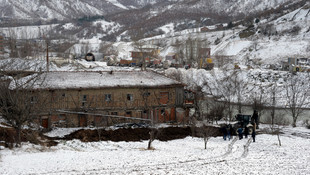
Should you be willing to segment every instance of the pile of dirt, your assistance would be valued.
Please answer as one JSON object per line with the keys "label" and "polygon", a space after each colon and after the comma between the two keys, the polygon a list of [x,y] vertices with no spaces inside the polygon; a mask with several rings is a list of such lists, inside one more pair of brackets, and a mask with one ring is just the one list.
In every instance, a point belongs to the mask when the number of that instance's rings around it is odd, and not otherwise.
{"label": "pile of dirt", "polygon": [[[121,129],[113,130],[106,130],[102,129],[98,130],[89,130],[91,129],[86,130],[84,129],[76,131],[64,137],[65,141],[66,140],[78,139],[84,142],[103,141],[135,141],[148,140],[150,137],[151,128],[122,128]],[[166,127],[164,128],[160,128],[156,129],[155,133],[155,137],[156,139],[161,141],[165,141],[184,138],[188,136],[192,136],[193,132],[192,133],[193,128],[189,127]],[[214,130],[214,135],[212,136],[218,136],[220,133],[219,128],[214,127],[210,127]],[[200,129],[198,128],[194,128],[194,133],[198,130]],[[201,136],[197,134],[196,136],[200,137]]]}
{"label": "pile of dirt", "polygon": [[[21,136],[21,140],[24,142],[28,141],[29,142],[35,144],[47,146],[57,146],[57,140],[69,140],[78,139],[84,142],[108,141],[112,141],[116,142],[121,141],[135,141],[150,140],[150,132],[153,131],[149,128],[121,128],[116,130],[94,129],[82,129],[65,136],[64,138],[50,137],[44,136],[41,132],[33,130],[23,130]],[[183,127],[177,127],[173,126],[171,127],[167,127],[159,128],[155,129],[155,140],[166,141],[177,139],[182,139],[188,136],[202,137],[201,133],[203,128]],[[0,127],[0,146],[3,146],[12,148],[16,140],[16,132],[14,128]],[[211,127],[207,130],[212,133],[212,136],[217,136],[221,134],[219,128]]]}
{"label": "pile of dirt", "polygon": [[177,139],[181,139],[187,137],[187,136],[191,136],[191,128],[189,127],[170,127],[166,128],[160,128],[157,133],[156,135],[155,133],[156,139],[157,139],[161,141],[165,141]]}
{"label": "pile of dirt", "polygon": [[129,129],[121,128],[123,129],[111,130],[106,130],[102,129],[94,130],[86,129],[88,130],[82,129],[74,132],[64,137],[65,141],[66,140],[78,139],[84,142],[103,141],[136,141],[147,140],[149,137],[149,133],[150,129],[144,128],[134,128],[136,129],[128,128]]}

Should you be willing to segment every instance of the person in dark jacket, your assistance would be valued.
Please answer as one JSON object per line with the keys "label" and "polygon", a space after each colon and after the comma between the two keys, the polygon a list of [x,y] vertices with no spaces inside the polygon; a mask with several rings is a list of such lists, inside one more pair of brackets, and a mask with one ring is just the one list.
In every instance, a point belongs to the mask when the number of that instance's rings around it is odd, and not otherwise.
{"label": "person in dark jacket", "polygon": [[247,126],[244,128],[244,134],[245,138],[248,138],[249,130]]}
{"label": "person in dark jacket", "polygon": [[256,134],[255,128],[254,130],[253,128],[252,135],[253,142],[255,142],[255,138]]}
{"label": "person in dark jacket", "polygon": [[239,135],[239,140],[243,139],[243,129],[241,127],[237,129],[238,137]]}
{"label": "person in dark jacket", "polygon": [[256,129],[258,129],[259,120],[258,111],[256,110],[255,109],[251,118],[252,121],[251,122],[256,124]]}
{"label": "person in dark jacket", "polygon": [[232,129],[231,131],[231,125],[229,124],[226,129],[227,129],[227,137],[229,141],[231,139],[232,131],[231,133]]}
{"label": "person in dark jacket", "polygon": [[220,129],[222,129],[223,137],[224,140],[226,140],[228,130],[227,132],[227,130],[226,126],[224,126]]}
{"label": "person in dark jacket", "polygon": [[229,128],[230,134],[231,134],[230,139],[233,139],[233,135],[235,132],[235,131],[231,124],[229,124]]}

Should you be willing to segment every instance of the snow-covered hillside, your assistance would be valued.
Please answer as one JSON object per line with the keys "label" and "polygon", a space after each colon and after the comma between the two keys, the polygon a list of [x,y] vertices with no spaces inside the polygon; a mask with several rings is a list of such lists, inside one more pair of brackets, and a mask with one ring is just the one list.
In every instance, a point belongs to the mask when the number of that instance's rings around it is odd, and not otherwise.
{"label": "snow-covered hillside", "polygon": [[34,20],[41,19],[45,20],[56,19],[60,20],[65,19],[79,18],[85,16],[104,15],[134,8],[139,8],[149,3],[154,3],[158,1],[154,0],[131,0],[126,2],[119,0],[65,0],[67,1],[59,0],[55,0],[51,1],[47,0],[0,0],[0,9],[2,13],[0,15],[1,18],[18,19],[32,19]]}
{"label": "snow-covered hillside", "polygon": [[201,12],[204,13],[207,9],[209,12],[216,13],[223,13],[230,14],[230,16],[236,16],[239,14],[244,14],[245,11],[248,14],[254,13],[265,10],[271,8],[276,8],[281,5],[284,4],[292,2],[291,0],[265,0],[257,1],[235,0],[203,0],[197,1],[193,0],[187,1],[189,0],[181,0],[169,7],[166,7],[172,10],[181,10]]}
{"label": "snow-covered hillside", "polygon": [[[19,20],[24,19],[36,21],[40,20],[49,20],[54,19],[61,20],[76,19],[84,16],[107,15],[128,10],[136,9],[140,9],[150,4],[150,11],[141,11],[144,16],[148,16],[151,11],[154,17],[173,11],[176,13],[180,13],[184,12],[189,13],[200,13],[212,15],[225,15],[231,17],[236,17],[245,16],[250,14],[259,13],[272,8],[276,8],[282,5],[286,5],[303,1],[304,0],[298,0],[293,2],[290,0],[274,0],[252,1],[235,0],[231,1],[223,0],[203,0],[199,1],[193,0],[136,0],[66,0],[68,1],[56,0],[51,1],[45,0],[0,0],[0,19],[14,19]],[[141,12],[133,12],[137,14]]]}
{"label": "snow-covered hillside", "polygon": [[[258,23],[254,23],[254,28],[253,26],[254,33],[253,35],[242,39],[239,35],[247,28],[240,25],[230,30],[220,31],[215,31],[199,33],[199,29],[191,29],[178,32],[171,31],[171,27],[168,25],[162,28],[167,34],[146,39],[149,43],[156,42],[164,43],[165,46],[161,53],[162,58],[169,52],[178,52],[174,46],[170,46],[176,41],[183,42],[189,38],[194,39],[207,40],[210,48],[211,48],[211,55],[214,57],[218,55],[229,56],[238,64],[243,64],[250,60],[259,60],[263,64],[279,64],[283,61],[287,61],[287,57],[296,57],[300,58],[305,57],[310,57],[310,6],[305,6],[287,14],[275,20],[260,19],[262,20]],[[216,43],[216,39],[221,42]],[[206,26],[211,28],[214,26]]]}

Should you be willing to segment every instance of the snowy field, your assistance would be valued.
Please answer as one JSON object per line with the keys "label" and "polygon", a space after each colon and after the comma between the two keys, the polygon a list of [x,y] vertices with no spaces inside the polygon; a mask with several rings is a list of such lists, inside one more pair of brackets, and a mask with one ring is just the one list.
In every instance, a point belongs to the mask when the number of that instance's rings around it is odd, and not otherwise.
{"label": "snowy field", "polygon": [[204,143],[202,138],[195,138],[189,137],[182,139],[165,142],[155,141],[153,143],[154,150],[146,150],[147,145],[147,141],[137,142],[94,142],[84,143],[77,140],[67,141],[63,141],[57,146],[49,148],[45,148],[28,144],[24,144],[22,148],[13,150],[5,149],[0,151],[0,174],[73,174],[259,174],[306,175],[310,174],[310,130],[303,127],[296,128],[294,129],[289,127],[284,129],[285,133],[281,137],[282,146],[278,146],[278,141],[276,136],[265,134],[257,135],[255,143],[248,139],[236,140],[224,141],[221,137],[211,138],[208,143],[207,150],[204,149]]}

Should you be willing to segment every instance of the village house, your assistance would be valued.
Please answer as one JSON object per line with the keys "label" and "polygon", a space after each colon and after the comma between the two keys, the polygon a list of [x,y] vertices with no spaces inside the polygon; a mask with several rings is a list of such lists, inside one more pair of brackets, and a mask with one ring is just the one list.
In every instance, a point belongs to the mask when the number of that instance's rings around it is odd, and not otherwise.
{"label": "village house", "polygon": [[208,27],[203,27],[201,28],[200,29],[201,32],[206,32],[210,30]]}
{"label": "village house", "polygon": [[287,71],[294,72],[298,72],[309,71],[310,67],[309,69],[310,63],[310,59],[306,58],[288,58],[287,61],[282,61],[282,70]]}
{"label": "village house", "polygon": [[160,48],[156,46],[152,45],[145,45],[138,48],[137,48],[131,52],[132,61],[134,61],[137,65],[141,65],[144,59],[147,66],[149,66],[153,60],[159,60]]}
{"label": "village house", "polygon": [[33,94],[43,94],[44,98],[34,95],[33,99],[33,103],[41,104],[47,102],[38,116],[38,122],[45,128],[50,128],[55,126],[62,127],[110,126],[120,122],[126,122],[128,118],[136,119],[136,122],[140,122],[145,119],[149,121],[152,119],[156,122],[183,122],[188,111],[183,109],[184,97],[184,84],[156,73],[148,71],[107,71],[105,72],[47,72],[42,74],[40,79],[31,89],[38,92]]}
{"label": "village house", "polygon": [[169,63],[173,66],[178,66],[184,64],[179,62],[181,62],[178,58],[177,54],[175,53],[169,53],[165,56],[165,60],[171,62]]}

